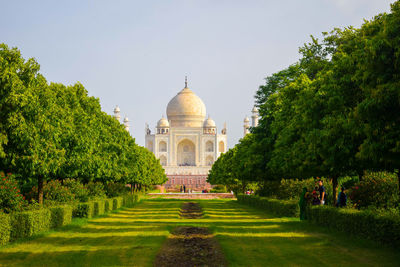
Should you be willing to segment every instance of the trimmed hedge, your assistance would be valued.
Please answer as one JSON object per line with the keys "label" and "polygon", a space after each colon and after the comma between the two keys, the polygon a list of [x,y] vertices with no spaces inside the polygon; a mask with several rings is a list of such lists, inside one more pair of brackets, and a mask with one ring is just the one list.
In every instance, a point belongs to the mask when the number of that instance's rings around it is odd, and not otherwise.
{"label": "trimmed hedge", "polygon": [[115,210],[121,208],[123,205],[123,197],[116,197],[112,199],[113,201],[113,205],[112,209]]}
{"label": "trimmed hedge", "polygon": [[51,226],[51,213],[49,209],[42,209],[38,210],[28,211],[23,212],[19,212],[11,214],[11,229],[10,240],[14,240],[18,238],[29,237],[39,233],[45,231],[49,230]]}
{"label": "trimmed hedge", "polygon": [[392,216],[380,214],[376,214],[369,211],[362,211],[351,209],[339,209],[334,207],[322,206],[312,206],[307,209],[308,220],[312,223],[325,226],[338,231],[347,233],[373,240],[375,240],[387,244],[400,247],[400,216]]}
{"label": "trimmed hedge", "polygon": [[299,206],[296,201],[282,200],[275,199],[250,195],[238,195],[237,198],[238,202],[252,206],[257,207],[272,213],[277,216],[290,217],[299,217]]}
{"label": "trimmed hedge", "polygon": [[112,210],[112,203],[110,199],[105,199],[104,202],[104,209],[105,213],[106,213]]}
{"label": "trimmed hedge", "polygon": [[1,213],[0,214],[0,245],[4,245],[8,243],[10,239],[11,225],[10,216],[9,214]]}
{"label": "trimmed hedge", "polygon": [[55,228],[63,226],[68,224],[71,223],[72,217],[72,213],[73,209],[72,206],[66,205],[62,205],[64,206],[60,206],[52,207],[50,208],[51,216],[51,228]]}
{"label": "trimmed hedge", "polygon": [[105,213],[105,201],[103,200],[95,200],[97,201],[93,201],[94,209],[93,216],[102,215]]}
{"label": "trimmed hedge", "polygon": [[83,203],[78,203],[75,207],[73,211],[73,217],[84,218],[92,218],[94,214],[94,202],[85,202]]}
{"label": "trimmed hedge", "polygon": [[123,206],[130,207],[134,206],[136,203],[140,201],[140,196],[137,194],[132,195],[128,194],[129,195],[124,195],[123,198]]}
{"label": "trimmed hedge", "polygon": [[136,195],[125,195],[122,197],[117,197],[110,199],[104,199],[82,203],[78,203],[74,206],[66,205],[21,212],[17,212],[9,214],[0,213],[0,245],[4,245],[11,241],[15,240],[19,238],[28,237],[32,236],[41,232],[69,224],[73,217],[87,218],[91,218],[97,215],[101,215],[107,212],[121,208],[123,206],[131,207],[140,201],[140,196]]}

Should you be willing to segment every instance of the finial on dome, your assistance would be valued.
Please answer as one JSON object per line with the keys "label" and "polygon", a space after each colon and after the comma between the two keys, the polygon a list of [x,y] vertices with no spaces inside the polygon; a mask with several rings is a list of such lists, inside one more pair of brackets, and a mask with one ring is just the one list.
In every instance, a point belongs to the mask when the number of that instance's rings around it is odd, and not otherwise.
{"label": "finial on dome", "polygon": [[187,76],[185,76],[185,88],[188,88],[187,83]]}

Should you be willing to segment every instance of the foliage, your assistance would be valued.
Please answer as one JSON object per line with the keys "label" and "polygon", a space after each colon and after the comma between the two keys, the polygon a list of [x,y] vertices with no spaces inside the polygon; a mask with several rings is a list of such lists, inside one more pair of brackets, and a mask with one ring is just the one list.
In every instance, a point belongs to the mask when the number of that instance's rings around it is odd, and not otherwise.
{"label": "foliage", "polygon": [[[311,41],[299,49],[300,59],[289,67],[267,77],[265,85],[260,86],[255,96],[260,115],[259,126],[251,128],[251,133],[242,138],[237,145],[219,158],[214,164],[209,174],[209,182],[216,184],[223,184],[237,192],[244,192],[250,183],[258,183],[260,188],[265,188],[270,182],[285,179],[294,179],[294,183],[287,183],[289,190],[294,190],[293,194],[298,194],[298,179],[307,179],[311,177],[327,177],[326,190],[330,186],[329,196],[336,203],[338,185],[342,177],[361,177],[364,171],[380,171],[397,172],[397,178],[400,182],[400,143],[398,139],[400,135],[400,74],[400,0],[391,4],[391,13],[380,14],[370,21],[366,21],[359,29],[354,28],[336,29],[328,33],[323,33],[322,41],[311,36]],[[289,198],[294,197],[291,192],[284,192]]]}
{"label": "foliage", "polygon": [[44,183],[43,189],[44,197],[46,204],[55,203],[68,203],[74,201],[75,197],[73,193],[70,191],[68,187],[63,186],[61,182],[58,180],[51,180],[48,182]]}
{"label": "foliage", "polygon": [[222,185],[216,185],[209,191],[212,193],[226,193],[227,191],[227,190],[226,186]]}
{"label": "foliage", "polygon": [[10,215],[9,214],[1,213],[0,211],[0,246],[3,245],[7,244],[9,242],[11,229],[10,219]]}
{"label": "foliage", "polygon": [[104,198],[106,197],[106,193],[104,189],[104,185],[100,182],[90,182],[86,185],[87,191],[88,189],[88,194],[91,199],[95,199]]}
{"label": "foliage", "polygon": [[105,204],[104,200],[95,200],[97,201],[92,201],[94,202],[93,211],[93,216],[103,215],[105,212]]}
{"label": "foliage", "polygon": [[111,211],[112,209],[112,203],[111,199],[105,199],[104,202],[104,211],[107,212]]}
{"label": "foliage", "polygon": [[260,208],[278,216],[293,217],[299,217],[299,209],[298,202],[296,201],[280,200],[263,197],[256,196],[252,195],[243,195],[241,194],[237,196],[237,202]]}
{"label": "foliage", "polygon": [[126,194],[121,197],[113,199],[101,199],[84,203],[71,203],[64,205],[53,206],[46,208],[42,206],[34,204],[29,206],[30,210],[19,212],[13,212],[10,214],[0,213],[0,245],[7,244],[10,240],[12,241],[20,238],[29,237],[45,231],[67,225],[72,222],[72,217],[79,218],[91,218],[95,216],[102,215],[111,210],[112,201],[115,201],[116,208],[119,208],[123,206],[131,207],[140,201],[140,196],[137,194]]}
{"label": "foliage", "polygon": [[89,199],[89,193],[86,187],[81,183],[77,180],[73,179],[66,179],[63,181],[63,185],[74,195],[75,199],[79,201],[80,202],[87,202]]}
{"label": "foliage", "polygon": [[20,193],[17,181],[14,179],[13,175],[9,174],[6,175],[2,172],[0,172],[0,212],[9,213],[13,211],[19,211],[23,208],[24,202],[25,204],[24,197]]}
{"label": "foliage", "polygon": [[128,194],[130,195],[126,194],[122,196],[123,198],[123,205],[127,207],[132,207],[139,202],[140,202],[141,198],[141,195],[139,194],[133,194],[135,195]]}
{"label": "foliage", "polygon": [[123,205],[123,198],[121,197],[116,197],[112,199],[113,203],[112,208],[114,210],[116,210],[122,207]]}
{"label": "foliage", "polygon": [[13,240],[20,238],[26,237],[30,237],[41,232],[49,230],[51,226],[51,213],[49,209],[41,209],[37,210],[28,211],[20,212],[16,212],[11,214],[11,230],[10,239]]}
{"label": "foliage", "polygon": [[368,172],[364,175],[362,180],[354,185],[349,191],[349,195],[352,201],[356,207],[361,208],[365,208],[369,206],[374,206],[380,208],[393,208],[399,206],[399,189],[398,182],[396,174],[385,172]]}
{"label": "foliage", "polygon": [[108,182],[105,186],[105,190],[107,197],[111,197],[110,198],[118,196],[123,194],[127,192],[128,188],[127,188],[125,183],[115,182]]}
{"label": "foliage", "polygon": [[61,206],[57,206],[51,207],[49,209],[51,213],[51,228],[55,228],[67,225],[71,223],[72,217],[72,206],[70,205],[65,205]]}
{"label": "foliage", "polygon": [[298,200],[301,194],[304,187],[307,188],[307,192],[312,192],[317,185],[318,180],[322,179],[326,192],[326,203],[332,203],[333,199],[332,194],[332,188],[330,179],[316,177],[316,179],[312,178],[300,180],[298,179],[282,179],[280,182],[276,181],[268,182],[264,183],[263,187],[259,189],[256,193],[262,196],[284,200]]}
{"label": "foliage", "polygon": [[[150,199],[140,203],[135,209],[128,209],[121,213],[112,214],[108,217],[91,220],[82,219],[74,220],[72,224],[57,231],[28,242],[23,242],[1,248],[0,261],[4,266],[59,266],[84,265],[97,266],[132,265],[132,258],[135,266],[153,266],[155,256],[168,237],[171,230],[178,225],[190,225],[209,228],[214,235],[223,250],[229,266],[271,266],[313,266],[318,262],[325,266],[362,266],[366,264],[374,266],[397,266],[399,261],[398,250],[361,239],[357,240],[346,235],[307,223],[301,222],[297,218],[291,217],[277,218],[262,210],[249,207],[230,200],[199,200],[204,212],[209,217],[198,220],[179,218],[179,211],[183,202],[188,200]],[[138,249],[145,245],[148,249]],[[109,249],[114,253],[104,253]]]}
{"label": "foliage", "polygon": [[[48,83],[44,77],[39,72],[41,66],[33,59],[24,60],[18,48],[10,48],[4,44],[0,44],[0,121],[0,169],[13,173],[23,187],[36,185],[38,203],[43,204],[43,186],[45,182],[55,180],[75,179],[85,184],[90,182],[99,181],[103,183],[118,181],[122,183],[129,183],[141,186],[147,186],[165,183],[166,176],[159,162],[151,152],[137,145],[132,137],[116,119],[101,110],[99,99],[89,96],[87,90],[79,83],[70,86],[54,83]],[[77,199],[86,200],[85,194],[78,194]],[[96,191],[96,198],[104,195],[97,195]]]}
{"label": "foliage", "polygon": [[87,202],[83,203],[79,203],[74,207],[72,215],[75,219],[75,217],[80,218],[92,218],[94,211],[94,202]]}
{"label": "foliage", "polygon": [[395,214],[384,212],[379,213],[370,210],[360,211],[353,209],[346,209],[323,206],[313,206],[308,208],[308,220],[316,224],[325,226],[335,230],[362,237],[379,241],[390,246],[400,246],[400,213]]}

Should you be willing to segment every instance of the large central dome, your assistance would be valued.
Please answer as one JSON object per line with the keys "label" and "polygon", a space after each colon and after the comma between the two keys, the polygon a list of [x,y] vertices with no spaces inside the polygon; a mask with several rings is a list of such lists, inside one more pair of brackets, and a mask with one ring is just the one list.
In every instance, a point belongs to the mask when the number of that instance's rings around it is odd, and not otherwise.
{"label": "large central dome", "polygon": [[206,113],[206,109],[205,105],[201,99],[192,91],[186,85],[184,89],[179,92],[175,97],[171,99],[167,106],[167,116],[171,123],[171,127],[202,127],[205,119]]}

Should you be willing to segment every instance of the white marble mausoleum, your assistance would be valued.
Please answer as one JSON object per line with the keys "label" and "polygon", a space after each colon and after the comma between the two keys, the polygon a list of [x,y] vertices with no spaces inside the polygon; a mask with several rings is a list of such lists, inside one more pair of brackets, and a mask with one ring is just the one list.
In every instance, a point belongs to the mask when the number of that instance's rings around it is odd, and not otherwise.
{"label": "white marble mausoleum", "polygon": [[167,189],[178,188],[184,185],[188,188],[197,189],[210,188],[211,186],[205,182],[211,166],[221,153],[225,152],[227,148],[226,124],[219,134],[215,123],[210,117],[206,118],[206,107],[202,100],[191,90],[188,88],[186,79],[184,88],[174,97],[169,102],[166,110],[167,118],[162,118],[158,121],[154,134],[146,124],[146,130],[145,143],[147,148],[155,154],[164,168],[169,179],[165,186]]}

